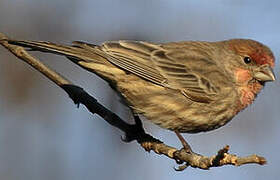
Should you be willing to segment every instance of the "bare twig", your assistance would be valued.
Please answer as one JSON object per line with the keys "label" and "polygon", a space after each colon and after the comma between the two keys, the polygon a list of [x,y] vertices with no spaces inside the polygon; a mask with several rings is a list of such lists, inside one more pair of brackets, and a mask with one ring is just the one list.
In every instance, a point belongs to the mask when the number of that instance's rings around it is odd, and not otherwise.
{"label": "bare twig", "polygon": [[244,157],[239,157],[233,154],[228,154],[229,146],[225,146],[223,149],[219,150],[217,154],[210,157],[205,156],[191,152],[187,152],[184,148],[180,150],[170,146],[166,145],[160,141],[145,133],[140,120],[136,115],[135,120],[135,124],[133,125],[129,124],[120,118],[114,113],[109,110],[102,105],[94,98],[81,88],[73,84],[68,80],[61,75],[52,70],[42,63],[37,59],[26,52],[24,48],[15,45],[11,45],[5,40],[9,39],[4,35],[0,33],[0,44],[3,46],[20,59],[27,63],[37,70],[39,71],[51,80],[68,93],[68,94],[75,104],[84,104],[90,112],[98,114],[100,116],[107,122],[113,126],[116,127],[124,132],[126,136],[124,140],[128,142],[135,140],[147,151],[153,151],[158,154],[163,155],[175,160],[178,164],[182,164],[177,170],[183,170],[189,166],[196,168],[204,169],[208,169],[211,167],[216,167],[226,165],[233,165],[238,166],[251,163],[262,165],[266,163],[265,158],[255,155]]}
{"label": "bare twig", "polygon": [[209,157],[194,153],[189,153],[185,151],[185,149],[178,150],[175,148],[166,145],[162,143],[147,142],[140,144],[148,151],[153,150],[155,153],[164,155],[172,159],[176,160],[180,160],[180,162],[184,162],[185,163],[182,167],[181,165],[178,170],[183,170],[187,167],[190,166],[196,168],[204,169],[206,170],[210,168],[211,167],[216,167],[226,165],[231,165],[240,166],[246,164],[253,163],[261,165],[264,165],[266,162],[265,158],[255,155],[253,155],[245,157],[239,157],[233,154],[228,154],[229,146],[226,146],[222,149],[218,151],[217,155],[216,155]]}

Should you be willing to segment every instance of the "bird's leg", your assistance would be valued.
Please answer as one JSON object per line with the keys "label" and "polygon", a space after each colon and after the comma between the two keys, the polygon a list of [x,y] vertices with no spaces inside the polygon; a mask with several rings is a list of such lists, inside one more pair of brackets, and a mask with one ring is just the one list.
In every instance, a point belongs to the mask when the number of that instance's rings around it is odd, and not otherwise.
{"label": "bird's leg", "polygon": [[146,133],[143,127],[141,120],[138,115],[134,115],[135,124],[129,126],[131,127],[125,132],[125,138],[122,139],[126,142],[130,142],[134,140],[138,140],[136,141],[140,143],[147,142],[157,142],[162,143],[161,141],[157,139]]}
{"label": "bird's leg", "polygon": [[[192,150],[190,146],[179,132],[180,131],[175,130],[175,134],[176,134],[180,141],[183,146],[183,149],[180,150],[184,150],[188,153],[191,154],[195,154]],[[181,165],[177,168],[173,168],[177,171],[182,171],[188,167],[189,165],[188,163],[184,163],[184,161],[175,158],[176,163],[179,164],[184,164],[182,165]]]}
{"label": "bird's leg", "polygon": [[177,136],[181,142],[184,148],[187,153],[193,153],[193,152],[190,146],[183,137],[176,129],[175,132]]}

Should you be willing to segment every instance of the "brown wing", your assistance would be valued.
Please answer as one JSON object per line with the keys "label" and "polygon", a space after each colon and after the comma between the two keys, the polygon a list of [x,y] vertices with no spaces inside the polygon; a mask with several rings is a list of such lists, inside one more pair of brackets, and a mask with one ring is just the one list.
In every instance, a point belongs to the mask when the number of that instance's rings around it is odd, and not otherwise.
{"label": "brown wing", "polygon": [[185,50],[179,49],[177,50],[158,50],[154,52],[151,56],[152,61],[155,63],[156,67],[160,73],[167,79],[167,84],[172,88],[180,90],[185,96],[194,101],[199,102],[209,102],[216,98],[220,87],[215,86],[212,82],[214,79],[210,77],[214,75],[221,74],[213,69],[217,69],[216,63],[207,57],[202,56],[204,55],[199,54],[192,50]]}
{"label": "brown wing", "polygon": [[196,66],[202,67],[206,65],[209,67],[217,66],[214,62],[203,56],[198,54],[191,50],[185,49],[164,50],[162,46],[145,42],[127,41],[119,41],[117,42],[108,42],[103,44],[102,49],[109,56],[108,59],[111,63],[123,69],[139,76],[156,84],[174,89],[179,90],[188,98],[197,102],[209,102],[214,99],[219,89],[220,88],[214,86],[205,74],[210,73],[211,68],[208,68],[210,72],[201,72],[201,70],[197,68],[191,69]]}
{"label": "brown wing", "polygon": [[166,78],[161,75],[150,58],[151,53],[161,47],[157,45],[145,42],[137,41],[117,41],[115,42],[108,42],[104,43],[101,47],[104,52],[106,52],[107,58],[111,63],[127,71],[137,75],[147,80],[159,85],[163,85],[166,80]]}

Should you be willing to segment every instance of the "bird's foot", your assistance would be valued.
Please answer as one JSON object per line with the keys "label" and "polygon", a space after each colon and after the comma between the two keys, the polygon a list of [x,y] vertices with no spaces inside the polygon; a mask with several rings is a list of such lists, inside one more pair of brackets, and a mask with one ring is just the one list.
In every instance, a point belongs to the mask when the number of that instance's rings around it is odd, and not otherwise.
{"label": "bird's foot", "polygon": [[[175,134],[176,134],[180,141],[183,146],[184,147],[180,150],[183,150],[188,153],[190,154],[194,154],[194,153],[191,148],[189,144],[186,141],[182,135],[176,130],[175,129]],[[175,158],[176,163],[180,165],[180,167],[179,165],[176,169],[175,167],[173,168],[177,171],[182,171],[186,169],[189,165],[188,164],[183,162],[183,161],[176,159]]]}
{"label": "bird's foot", "polygon": [[146,133],[140,129],[136,126],[135,125],[131,125],[130,130],[129,132],[126,132],[125,136],[121,139],[125,142],[130,142],[134,140],[135,140],[139,143],[142,144],[140,143],[149,142],[157,142],[161,143],[161,141],[157,139],[156,139],[150,135]]}
{"label": "bird's foot", "polygon": [[183,137],[176,129],[175,132],[177,136],[182,144],[184,149],[186,152],[191,154],[194,153],[192,150],[190,146]]}
{"label": "bird's foot", "polygon": [[139,143],[148,142],[157,142],[162,143],[161,141],[157,139],[146,133],[144,129],[141,121],[139,117],[139,116],[136,115],[134,116],[135,124],[131,125],[130,126],[128,131],[126,131],[125,136],[121,139],[125,142],[130,142],[134,140],[135,140]]}

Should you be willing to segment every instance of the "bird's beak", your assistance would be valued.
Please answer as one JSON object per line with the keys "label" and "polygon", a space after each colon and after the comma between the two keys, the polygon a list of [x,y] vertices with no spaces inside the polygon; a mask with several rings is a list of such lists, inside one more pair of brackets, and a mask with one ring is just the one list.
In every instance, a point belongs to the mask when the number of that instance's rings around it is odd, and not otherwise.
{"label": "bird's beak", "polygon": [[275,80],[275,75],[271,67],[267,65],[265,65],[261,66],[257,71],[255,71],[253,75],[256,80],[257,78],[257,80],[262,82],[273,81]]}

